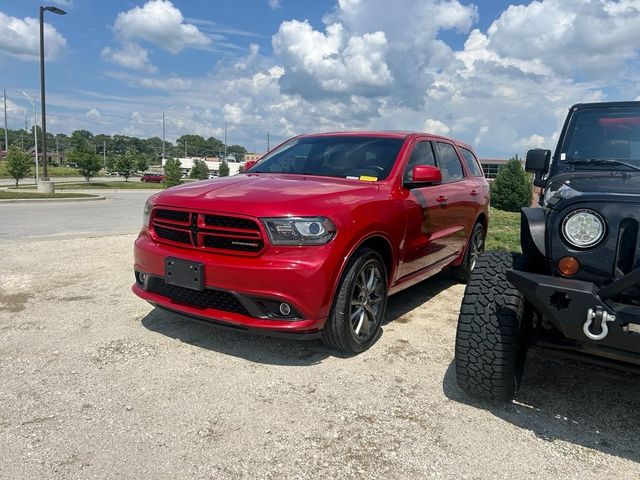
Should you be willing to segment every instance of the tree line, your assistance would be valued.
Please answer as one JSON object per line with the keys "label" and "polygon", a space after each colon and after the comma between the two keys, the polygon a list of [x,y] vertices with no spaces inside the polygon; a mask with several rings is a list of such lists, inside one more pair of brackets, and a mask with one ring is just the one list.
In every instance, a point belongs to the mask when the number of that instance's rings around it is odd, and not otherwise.
{"label": "tree line", "polygon": [[[73,150],[93,153],[107,158],[125,154],[127,150],[131,150],[147,157],[150,164],[159,164],[161,159],[163,144],[162,139],[157,137],[139,138],[134,136],[94,134],[87,130],[74,130],[70,136],[63,133],[54,134],[47,131],[47,146],[49,152],[59,152],[64,153],[66,157]],[[223,158],[225,153],[225,146],[223,141],[214,137],[205,138],[199,135],[183,135],[176,140],[175,144],[168,141],[164,142],[165,157],[170,158],[189,156],[190,157],[216,157]],[[9,146],[18,146],[24,150],[31,151],[34,147],[34,133],[32,129],[8,130],[8,138]],[[238,161],[243,161],[247,151],[242,145],[227,145],[226,150],[227,156],[233,156]],[[42,132],[41,128],[37,127],[39,147],[41,147]],[[4,129],[0,127],[0,140],[4,139]]]}

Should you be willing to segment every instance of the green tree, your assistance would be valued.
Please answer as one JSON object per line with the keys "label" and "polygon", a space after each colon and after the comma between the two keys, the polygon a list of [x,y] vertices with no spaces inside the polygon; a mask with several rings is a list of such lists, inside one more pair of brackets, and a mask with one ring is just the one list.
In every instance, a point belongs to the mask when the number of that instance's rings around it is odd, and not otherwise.
{"label": "green tree", "polygon": [[115,167],[119,174],[125,177],[125,181],[128,181],[128,179],[135,170],[136,169],[137,153],[132,149],[127,149],[125,153],[117,156],[116,158]]}
{"label": "green tree", "polygon": [[521,162],[517,155],[502,168],[491,185],[491,201],[493,206],[501,210],[514,212],[518,212],[523,207],[530,206],[532,201],[532,179],[524,170]]}
{"label": "green tree", "polygon": [[198,179],[199,180],[203,180],[208,178],[209,170],[207,164],[202,160],[198,159],[194,161],[193,166],[190,173],[190,178]]}
{"label": "green tree", "polygon": [[68,162],[77,164],[78,172],[85,178],[87,182],[99,172],[102,166],[102,162],[98,156],[92,152],[88,151],[88,147],[79,143],[78,147],[73,149],[67,156],[67,160]]}
{"label": "green tree", "polygon": [[168,159],[165,164],[164,169],[165,179],[163,183],[164,188],[167,188],[181,184],[181,175],[182,177],[181,169],[181,165],[179,159]]}
{"label": "green tree", "polygon": [[140,172],[145,172],[149,167],[149,159],[148,155],[144,154],[139,154],[136,160],[136,170]]}
{"label": "green tree", "polygon": [[247,153],[247,150],[243,147],[239,145],[232,145],[227,148],[227,156],[232,155],[235,157],[235,162],[240,162],[244,161],[245,154]]}
{"label": "green tree", "polygon": [[10,147],[6,157],[6,169],[10,176],[16,180],[16,187],[18,187],[19,181],[27,176],[32,165],[32,160],[30,155],[24,150],[16,145]]}
{"label": "green tree", "polygon": [[229,176],[230,171],[228,166],[226,162],[221,162],[218,169],[218,173],[219,177],[224,177]]}

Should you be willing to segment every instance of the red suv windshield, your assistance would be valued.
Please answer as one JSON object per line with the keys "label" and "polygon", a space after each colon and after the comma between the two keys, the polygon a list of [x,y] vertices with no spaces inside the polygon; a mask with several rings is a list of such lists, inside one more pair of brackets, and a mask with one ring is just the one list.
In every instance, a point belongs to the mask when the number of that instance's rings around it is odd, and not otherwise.
{"label": "red suv windshield", "polygon": [[276,173],[297,174],[351,178],[369,177],[373,180],[383,180],[388,176],[405,139],[398,138],[384,138],[368,136],[323,136],[321,137],[304,137],[291,140],[264,157],[260,162],[250,169],[248,173]]}

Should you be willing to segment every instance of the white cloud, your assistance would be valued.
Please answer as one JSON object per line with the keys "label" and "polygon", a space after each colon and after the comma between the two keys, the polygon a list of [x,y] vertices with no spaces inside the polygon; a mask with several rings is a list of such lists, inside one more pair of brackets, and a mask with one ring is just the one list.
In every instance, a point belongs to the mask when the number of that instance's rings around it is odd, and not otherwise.
{"label": "white cloud", "polygon": [[186,90],[190,89],[192,85],[191,81],[187,79],[183,79],[179,77],[170,77],[168,78],[157,79],[151,78],[144,78],[139,81],[139,85],[153,89],[169,91]]}
{"label": "white cloud", "polygon": [[[0,12],[0,54],[4,53],[10,56],[24,60],[39,60],[39,23],[37,18],[27,17],[23,19],[10,16]],[[67,45],[65,37],[60,34],[53,26],[45,22],[45,53],[48,60],[55,59]]]}
{"label": "white cloud", "polygon": [[429,118],[425,122],[423,128],[424,131],[430,133],[442,135],[446,135],[450,132],[450,128],[445,124],[441,121]]}
{"label": "white cloud", "polygon": [[149,62],[148,53],[146,49],[135,43],[131,42],[127,42],[119,49],[113,49],[109,47],[105,47],[101,53],[102,57],[114,63],[126,68],[141,71],[153,72],[157,71],[157,68]]}
{"label": "white cloud", "polygon": [[94,108],[91,108],[91,109],[87,111],[85,115],[86,117],[91,123],[100,124],[104,123],[104,120],[98,109]]}
{"label": "white cloud", "polygon": [[195,25],[186,23],[180,10],[167,0],[150,0],[141,7],[137,6],[127,11],[118,13],[114,26],[117,33],[124,39],[142,39],[175,54],[188,47],[205,47],[211,44],[211,39],[201,32]]}
{"label": "white cloud", "polygon": [[612,71],[621,69],[627,61],[637,59],[637,37],[640,30],[640,3],[636,0],[621,0],[616,2],[608,0],[546,0],[541,2],[535,1],[527,5],[509,6],[491,26],[488,30],[488,46],[499,55],[526,61],[536,60],[543,61],[561,75],[586,74],[592,77],[610,76]]}
{"label": "white cloud", "polygon": [[271,9],[274,10],[282,8],[281,5],[280,0],[268,0],[268,4]]}
{"label": "white cloud", "polygon": [[368,92],[379,94],[385,93],[392,80],[391,72],[385,62],[387,39],[383,32],[366,33],[360,36],[349,36],[341,24],[335,23],[328,26],[325,33],[314,30],[308,22],[293,20],[282,24],[273,39],[273,48],[283,62],[287,73],[285,77],[290,91],[309,94],[315,89],[324,92],[357,94]]}

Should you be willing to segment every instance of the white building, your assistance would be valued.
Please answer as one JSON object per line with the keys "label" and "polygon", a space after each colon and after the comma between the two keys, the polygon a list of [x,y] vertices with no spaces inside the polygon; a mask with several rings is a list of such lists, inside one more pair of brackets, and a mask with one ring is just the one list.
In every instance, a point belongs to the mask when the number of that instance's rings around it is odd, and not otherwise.
{"label": "white building", "polygon": [[[217,157],[185,157],[183,158],[177,158],[180,162],[183,177],[188,177],[196,160],[203,160],[207,166],[211,175],[217,176],[220,165],[223,162]],[[229,176],[239,174],[240,167],[244,165],[244,162],[227,162],[229,169]],[[162,164],[163,168],[167,159],[164,159]]]}

